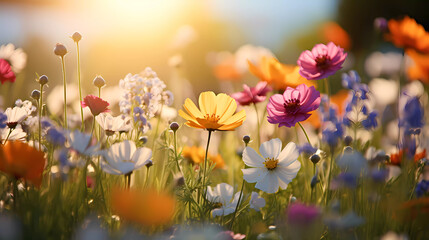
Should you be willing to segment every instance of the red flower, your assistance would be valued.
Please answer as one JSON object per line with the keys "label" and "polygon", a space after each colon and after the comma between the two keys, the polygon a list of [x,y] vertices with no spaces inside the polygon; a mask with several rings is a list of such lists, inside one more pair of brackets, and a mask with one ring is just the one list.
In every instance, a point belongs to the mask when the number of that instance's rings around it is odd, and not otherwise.
{"label": "red flower", "polygon": [[81,105],[84,109],[84,107],[89,107],[90,110],[93,115],[96,116],[103,112],[107,112],[111,110],[108,109],[109,104],[108,102],[96,96],[92,95],[89,95],[85,97],[81,103]]}
{"label": "red flower", "polygon": [[16,77],[14,73],[11,68],[10,64],[5,60],[4,59],[0,59],[0,78],[1,84],[2,84],[7,81],[9,81],[13,83],[15,81]]}

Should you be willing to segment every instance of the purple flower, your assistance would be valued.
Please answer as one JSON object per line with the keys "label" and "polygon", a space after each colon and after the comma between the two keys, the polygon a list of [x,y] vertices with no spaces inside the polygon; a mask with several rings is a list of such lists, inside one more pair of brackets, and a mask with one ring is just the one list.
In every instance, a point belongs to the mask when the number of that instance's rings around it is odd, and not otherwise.
{"label": "purple flower", "polygon": [[249,87],[248,85],[244,84],[243,85],[243,90],[244,91],[231,94],[231,97],[235,99],[241,106],[249,105],[252,103],[256,103],[264,101],[266,98],[266,94],[271,91],[273,91],[271,87],[267,85],[268,83],[264,81],[260,81],[255,87]]}
{"label": "purple flower", "polygon": [[415,193],[418,198],[423,196],[428,192],[429,188],[429,180],[423,180],[417,184],[415,189]]}
{"label": "purple flower", "polygon": [[331,125],[322,131],[322,139],[331,146],[336,146],[340,138],[341,140],[343,137],[344,132],[340,121],[336,123]]}
{"label": "purple flower", "polygon": [[7,119],[7,115],[1,112],[0,113],[0,129],[5,128],[7,126],[6,123]]}
{"label": "purple flower", "polygon": [[354,89],[355,86],[361,82],[361,81],[360,77],[356,71],[353,70],[348,73],[350,74],[344,73],[342,75],[342,85],[343,87],[351,90]]}
{"label": "purple flower", "polygon": [[319,107],[320,103],[320,94],[313,86],[309,87],[305,84],[301,84],[295,88],[288,87],[283,94],[276,94],[270,97],[267,107],[268,116],[267,121],[273,124],[279,124],[279,127],[283,126],[290,127],[295,126],[296,123],[305,120],[311,116],[310,112],[315,110]]}
{"label": "purple flower", "polygon": [[300,68],[299,72],[301,76],[305,77],[306,79],[313,80],[317,80],[325,78],[334,74],[341,69],[344,62],[347,56],[343,49],[331,42],[326,45],[320,44],[315,45],[311,51],[307,50],[302,52],[297,62]]}
{"label": "purple flower", "polygon": [[422,107],[418,98],[416,97],[409,97],[405,105],[402,110],[402,118],[399,123],[400,127],[404,126],[406,130],[413,129],[419,129],[423,127],[424,123],[423,116],[424,118],[424,111]]}
{"label": "purple flower", "polygon": [[304,143],[303,145],[299,146],[299,152],[301,153],[305,153],[310,155],[316,153],[317,149],[313,147],[313,146],[308,143]]}
{"label": "purple flower", "polygon": [[308,206],[304,204],[295,202],[290,204],[287,210],[287,218],[289,223],[300,225],[309,225],[320,216],[321,212],[319,208],[315,206]]}
{"label": "purple flower", "polygon": [[53,144],[59,146],[64,146],[66,139],[63,132],[56,129],[57,128],[52,127],[50,128],[49,128],[46,135],[46,139]]}

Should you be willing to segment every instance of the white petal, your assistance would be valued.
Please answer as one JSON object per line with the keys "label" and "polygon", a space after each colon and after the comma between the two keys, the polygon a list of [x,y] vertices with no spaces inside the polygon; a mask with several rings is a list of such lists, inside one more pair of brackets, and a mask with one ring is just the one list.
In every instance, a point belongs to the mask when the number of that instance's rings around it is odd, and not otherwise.
{"label": "white petal", "polygon": [[266,174],[268,174],[268,170],[265,168],[249,168],[247,169],[242,169],[243,175],[243,179],[248,182],[251,183],[257,182],[264,177],[265,177]]}
{"label": "white petal", "polygon": [[121,175],[122,173],[115,169],[110,166],[110,165],[103,161],[101,161],[101,167],[104,172],[111,174],[117,175]]}
{"label": "white petal", "polygon": [[276,168],[277,175],[280,179],[282,181],[287,184],[291,182],[296,176],[299,171],[301,164],[299,161],[295,161],[287,167],[280,167],[280,166]]}
{"label": "white petal", "polygon": [[272,158],[277,159],[282,147],[282,143],[280,139],[276,138],[277,139],[272,139],[269,141],[262,143],[259,150],[264,159],[268,158]]}
{"label": "white petal", "polygon": [[131,157],[134,153],[136,148],[134,142],[126,140],[122,142],[114,144],[111,146],[109,151],[114,154],[115,160],[115,161],[119,162],[117,161],[131,160]]}
{"label": "white petal", "polygon": [[295,143],[291,142],[289,142],[281,152],[279,156],[278,157],[279,162],[278,164],[279,166],[283,166],[285,167],[297,160],[299,156],[299,151]]}
{"label": "white petal", "polygon": [[137,169],[145,165],[146,161],[152,157],[152,150],[146,147],[145,147],[137,149],[135,152],[134,152],[132,160],[135,164],[136,165],[135,168]]}
{"label": "white petal", "polygon": [[243,159],[244,163],[248,166],[255,167],[264,167],[264,166],[263,162],[265,161],[253,148],[247,147],[246,147],[243,152]]}
{"label": "white petal", "polygon": [[231,201],[233,194],[233,187],[230,185],[225,183],[221,183],[216,186],[216,190],[219,194],[220,198],[222,204],[225,205]]}
{"label": "white petal", "polygon": [[265,175],[265,177],[258,181],[256,185],[255,186],[256,188],[261,190],[267,193],[274,193],[278,191],[279,185],[279,180],[275,172],[269,172],[269,173]]}

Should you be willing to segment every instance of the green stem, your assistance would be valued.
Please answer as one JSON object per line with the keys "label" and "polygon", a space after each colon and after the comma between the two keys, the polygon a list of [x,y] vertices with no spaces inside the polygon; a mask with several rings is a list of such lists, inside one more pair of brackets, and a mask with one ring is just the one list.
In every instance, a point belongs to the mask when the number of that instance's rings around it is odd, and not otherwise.
{"label": "green stem", "polygon": [[131,180],[131,176],[132,172],[128,173],[124,175],[125,179],[126,187],[128,189],[130,189]]}
{"label": "green stem", "polygon": [[152,149],[154,148],[155,144],[158,134],[160,124],[161,120],[161,116],[163,108],[164,105],[162,103],[160,111],[158,118],[157,124],[156,127],[153,141],[152,145]]}
{"label": "green stem", "polygon": [[67,106],[66,91],[66,80],[65,63],[64,56],[61,56],[62,69],[63,77],[64,96],[64,128],[67,129]]}
{"label": "green stem", "polygon": [[38,122],[38,131],[39,147],[39,151],[41,151],[41,120],[42,114],[43,98],[43,84],[40,84],[40,93],[38,115],[39,115]]}
{"label": "green stem", "polygon": [[14,130],[14,128],[10,128],[7,136],[3,144],[7,144],[6,143],[8,140],[12,131]]}
{"label": "green stem", "polygon": [[95,127],[95,123],[96,119],[95,121],[95,116],[93,116],[93,122],[91,130],[91,137],[92,137]]}
{"label": "green stem", "polygon": [[329,98],[330,96],[330,89],[329,85],[328,78],[324,78],[324,83],[325,87],[324,85],[326,93],[328,96]]}
{"label": "green stem", "polygon": [[328,179],[327,187],[326,192],[326,203],[327,205],[330,195],[330,186],[332,174],[333,168],[333,164],[334,160],[333,157],[334,153],[334,149],[332,146],[330,150],[331,154],[330,163]]}
{"label": "green stem", "polygon": [[299,121],[298,123],[300,127],[304,133],[307,140],[310,145],[312,145],[310,140],[304,128]]}
{"label": "green stem", "polygon": [[[81,73],[80,56],[79,45],[78,41],[76,41],[77,53],[77,67],[78,79],[79,95],[80,103],[81,103],[83,99],[82,100],[82,95],[81,78]],[[81,104],[78,105],[80,105],[81,117],[81,122],[82,120],[81,126],[81,130],[84,131],[84,124],[83,109]]]}
{"label": "green stem", "polygon": [[234,212],[233,217],[231,221],[230,228],[231,231],[233,227],[233,226],[237,211],[239,209],[240,203],[242,196],[245,183],[245,180],[243,179],[240,193],[238,201]]}
{"label": "green stem", "polygon": [[260,146],[261,137],[260,136],[260,125],[259,116],[256,104],[254,102],[253,105],[255,109],[256,114],[257,126],[257,131],[258,141],[258,145],[256,146]]}
{"label": "green stem", "polygon": [[[206,175],[207,163],[207,159],[209,147],[210,140],[211,138],[211,134],[213,130],[208,130],[208,139],[206,149],[204,161],[203,174],[202,182],[205,189],[203,189],[204,195],[205,198],[206,192],[207,190],[205,186],[206,186]],[[200,196],[197,198],[200,199]]]}

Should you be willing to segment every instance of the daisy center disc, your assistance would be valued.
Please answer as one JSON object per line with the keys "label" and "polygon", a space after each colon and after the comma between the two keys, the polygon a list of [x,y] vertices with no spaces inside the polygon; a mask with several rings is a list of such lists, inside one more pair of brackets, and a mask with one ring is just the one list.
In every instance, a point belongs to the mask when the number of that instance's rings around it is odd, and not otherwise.
{"label": "daisy center disc", "polygon": [[213,204],[213,208],[220,208],[224,205],[222,203],[218,202]]}
{"label": "daisy center disc", "polygon": [[277,167],[279,160],[277,159],[267,158],[265,162],[264,163],[265,167],[269,170],[273,170]]}

